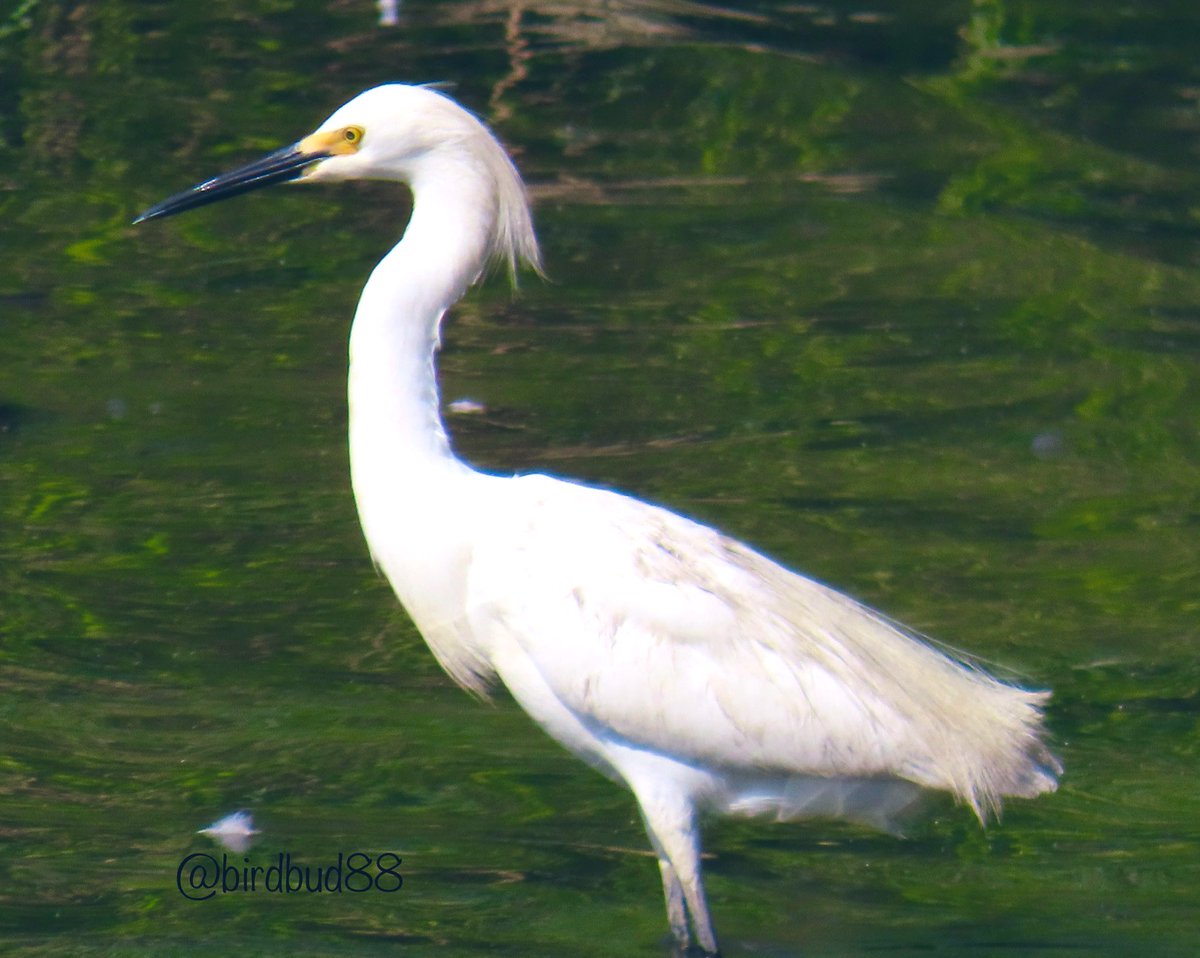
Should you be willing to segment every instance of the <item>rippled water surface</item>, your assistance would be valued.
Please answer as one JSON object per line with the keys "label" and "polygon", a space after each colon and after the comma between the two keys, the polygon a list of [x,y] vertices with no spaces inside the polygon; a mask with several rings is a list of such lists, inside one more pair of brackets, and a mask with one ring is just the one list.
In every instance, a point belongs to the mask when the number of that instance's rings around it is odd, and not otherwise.
{"label": "rippled water surface", "polygon": [[[297,138],[359,89],[388,80],[441,81],[498,128],[530,183],[550,281],[489,282],[453,314],[442,359],[444,396],[483,408],[449,418],[459,452],[494,471],[544,470],[626,490],[708,521],[1035,686],[1055,689],[1048,722],[1067,771],[1058,794],[1008,806],[1003,822],[981,831],[965,810],[935,799],[904,840],[830,823],[714,822],[706,831],[709,895],[727,955],[1193,955],[1200,935],[1200,657],[1197,646],[1200,449],[1200,12],[1185,3],[917,2],[850,4],[405,0],[392,27],[369,2],[34,3],[0,14],[0,869],[0,938],[16,955],[657,955],[666,947],[659,881],[631,798],[560,750],[506,698],[485,706],[450,685],[371,566],[357,526],[345,465],[345,335],[362,280],[405,223],[407,196],[382,184],[270,191],[158,224],[128,225],[140,208],[220,170]],[[196,903],[176,888],[185,856],[219,849],[194,831],[235,808],[252,809],[263,834],[230,864],[334,866],[352,853],[400,855],[403,888],[316,894],[236,891]]]}

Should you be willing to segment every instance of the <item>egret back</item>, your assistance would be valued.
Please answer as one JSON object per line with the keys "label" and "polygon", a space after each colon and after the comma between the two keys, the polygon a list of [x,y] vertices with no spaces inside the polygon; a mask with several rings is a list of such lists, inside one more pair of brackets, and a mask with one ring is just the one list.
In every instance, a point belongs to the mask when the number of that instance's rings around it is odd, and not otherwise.
{"label": "egret back", "polygon": [[720,773],[738,786],[710,802],[731,809],[769,809],[781,815],[804,803],[781,784],[793,778],[898,779],[951,792],[985,819],[1006,795],[1031,795],[1054,788],[1057,764],[1041,742],[1041,706],[1047,695],[1007,685],[935,648],[835,590],[793,572],[708,527],[632,498],[542,476],[528,476],[507,484],[511,497],[476,538],[467,585],[468,618],[481,638],[496,629],[525,652],[556,695],[596,737],[594,742],[566,742],[577,751],[601,747],[609,739],[666,754]]}

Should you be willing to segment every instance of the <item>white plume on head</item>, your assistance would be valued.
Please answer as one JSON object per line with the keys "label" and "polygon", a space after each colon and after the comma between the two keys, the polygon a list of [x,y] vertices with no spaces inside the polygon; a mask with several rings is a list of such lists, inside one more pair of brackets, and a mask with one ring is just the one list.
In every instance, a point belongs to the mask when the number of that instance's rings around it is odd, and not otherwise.
{"label": "white plume on head", "polygon": [[[318,133],[356,124],[365,130],[362,149],[356,154],[332,157],[315,166],[305,180],[350,179],[379,179],[402,180],[417,189],[419,175],[431,169],[443,170],[456,164],[469,163],[476,173],[482,173],[493,205],[485,259],[505,266],[514,282],[518,268],[524,263],[541,275],[541,257],[533,226],[526,190],[518,171],[502,145],[481,120],[433,87],[390,84],[369,89],[335,111],[318,129]],[[431,155],[443,161],[440,165],[427,163]]]}

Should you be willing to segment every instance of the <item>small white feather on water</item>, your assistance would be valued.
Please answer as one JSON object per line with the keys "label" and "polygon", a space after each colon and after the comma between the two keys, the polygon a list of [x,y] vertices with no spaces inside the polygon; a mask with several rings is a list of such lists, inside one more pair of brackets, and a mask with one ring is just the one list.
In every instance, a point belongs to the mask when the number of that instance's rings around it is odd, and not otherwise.
{"label": "small white feather on water", "polygon": [[253,827],[253,817],[246,811],[237,811],[220,819],[209,826],[198,830],[198,834],[206,835],[230,851],[237,853],[245,852],[253,842],[253,836],[261,833]]}

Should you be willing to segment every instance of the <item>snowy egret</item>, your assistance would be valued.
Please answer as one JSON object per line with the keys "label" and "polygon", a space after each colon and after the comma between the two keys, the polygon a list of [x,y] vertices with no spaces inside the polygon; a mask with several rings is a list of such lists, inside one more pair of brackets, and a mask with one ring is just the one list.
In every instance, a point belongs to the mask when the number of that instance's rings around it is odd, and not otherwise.
{"label": "snowy egret", "polygon": [[363,290],[350,333],[350,457],[354,493],[370,551],[443,668],[464,688],[481,694],[497,679],[553,738],[634,793],[659,864],[671,930],[679,947],[718,951],[701,880],[697,813],[770,814],[780,818],[838,816],[884,826],[922,789],[946,790],[985,820],[1007,796],[1031,797],[1055,788],[1059,765],[1043,744],[1041,707],[1049,695],[1008,686],[934,648],[859,603],[687,518],[619,494],[542,475],[503,477],[477,472],[453,455],[440,415],[435,363],[442,317],[491,262],[539,269],[539,255],[523,183],[503,147],[477,118],[434,89],[390,84],[360,94],[296,144],[171,197],[143,213],[137,221],[165,216],[274,183],[377,179],[407,182],[413,194],[412,214],[401,241],[377,265]]}

